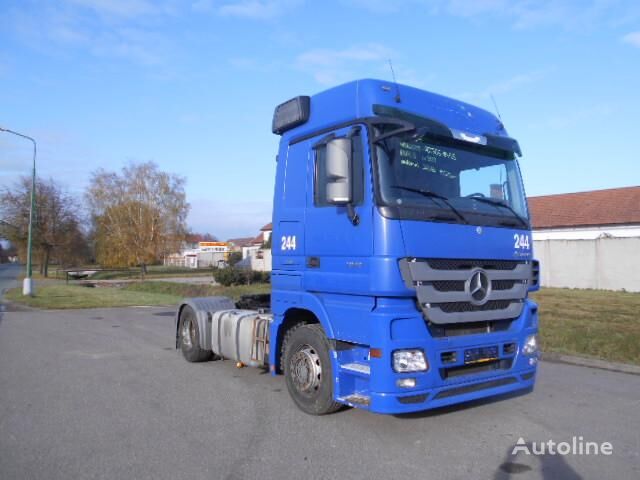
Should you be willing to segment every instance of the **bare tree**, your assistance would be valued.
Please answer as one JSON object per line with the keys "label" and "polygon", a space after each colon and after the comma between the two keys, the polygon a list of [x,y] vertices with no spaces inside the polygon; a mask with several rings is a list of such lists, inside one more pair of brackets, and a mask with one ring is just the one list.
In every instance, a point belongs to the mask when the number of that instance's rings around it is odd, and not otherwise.
{"label": "bare tree", "polygon": [[156,262],[164,255],[176,250],[184,239],[186,232],[186,218],[189,208],[184,190],[185,179],[177,175],[160,171],[157,165],[151,162],[137,164],[133,163],[123,168],[121,173],[99,170],[93,173],[86,195],[91,211],[97,260],[105,266],[121,266],[144,265]]}
{"label": "bare tree", "polygon": [[[33,240],[34,255],[39,261],[41,274],[48,277],[48,268],[51,260],[63,265],[84,262],[88,255],[86,236],[81,227],[80,207],[77,200],[52,179],[44,180],[38,179],[36,183],[36,195]],[[0,226],[0,234],[15,246],[20,257],[26,258],[31,184],[31,177],[23,177],[12,187],[3,189],[0,195],[0,215],[4,222]]]}

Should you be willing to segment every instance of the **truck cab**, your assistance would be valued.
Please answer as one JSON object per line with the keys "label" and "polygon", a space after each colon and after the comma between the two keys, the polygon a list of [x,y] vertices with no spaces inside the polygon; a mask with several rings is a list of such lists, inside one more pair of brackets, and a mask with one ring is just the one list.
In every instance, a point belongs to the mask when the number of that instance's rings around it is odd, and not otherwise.
{"label": "truck cab", "polygon": [[[460,101],[410,87],[377,80],[357,80],[309,97],[296,97],[276,107],[271,129],[280,136],[274,196],[272,251],[273,255],[269,364],[272,374],[285,373],[294,400],[305,412],[324,413],[342,403],[380,413],[412,412],[514,391],[533,389],[538,358],[537,334],[538,324],[537,306],[527,295],[538,287],[538,264],[533,260],[529,216],[517,158],[522,154],[517,141],[509,137],[501,121],[489,112]],[[317,352],[318,347],[300,340],[296,351],[287,348],[287,336],[304,325],[325,338],[329,363]]]}

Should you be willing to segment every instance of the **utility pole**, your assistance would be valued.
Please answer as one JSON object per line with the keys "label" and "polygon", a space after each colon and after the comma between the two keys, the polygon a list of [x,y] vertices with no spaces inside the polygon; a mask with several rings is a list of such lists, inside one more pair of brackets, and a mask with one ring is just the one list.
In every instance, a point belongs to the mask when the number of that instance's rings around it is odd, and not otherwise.
{"label": "utility pole", "polygon": [[37,146],[35,139],[31,137],[0,126],[0,131],[8,133],[30,140],[33,144],[33,155],[32,178],[31,194],[29,216],[27,255],[27,275],[23,282],[23,295],[33,296],[35,292],[32,276],[32,244],[33,222],[35,203],[36,160]]}

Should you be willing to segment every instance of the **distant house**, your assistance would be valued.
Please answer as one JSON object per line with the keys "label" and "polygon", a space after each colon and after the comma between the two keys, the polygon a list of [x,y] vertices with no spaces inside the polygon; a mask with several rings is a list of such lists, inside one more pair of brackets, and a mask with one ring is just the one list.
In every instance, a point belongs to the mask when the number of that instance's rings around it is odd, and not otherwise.
{"label": "distant house", "polygon": [[616,290],[640,291],[640,186],[534,197],[528,199],[533,231],[534,254],[541,262],[541,282],[543,286]]}
{"label": "distant house", "polygon": [[601,236],[622,237],[640,237],[640,186],[533,197],[528,198],[529,209],[532,220],[533,240],[558,239],[594,239]]}
{"label": "distant house", "polygon": [[271,271],[271,250],[270,246],[265,247],[271,238],[272,230],[272,224],[268,223],[261,228],[259,234],[255,237],[251,238],[247,245],[243,245],[242,250],[242,261],[237,265],[241,267],[251,268],[252,270],[263,271]]}
{"label": "distant house", "polygon": [[234,252],[242,252],[243,247],[247,247],[252,245],[255,237],[243,237],[241,238],[237,238],[226,240],[230,247],[230,250]]}
{"label": "distant house", "polygon": [[165,257],[163,262],[165,266],[170,266],[194,268],[217,267],[226,265],[230,251],[230,247],[227,242],[209,241],[200,241],[195,244],[185,243],[184,247],[180,252],[169,255]]}
{"label": "distant house", "polygon": [[273,228],[272,227],[272,223],[268,223],[260,229],[260,232],[257,237],[254,238],[253,243],[255,245],[261,245],[265,244],[270,240]]}

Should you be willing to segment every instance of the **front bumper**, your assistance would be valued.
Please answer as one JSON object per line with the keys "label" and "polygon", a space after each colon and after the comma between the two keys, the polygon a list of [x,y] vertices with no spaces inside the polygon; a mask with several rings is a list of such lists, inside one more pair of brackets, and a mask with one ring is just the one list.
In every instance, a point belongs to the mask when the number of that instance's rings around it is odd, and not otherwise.
{"label": "front bumper", "polygon": [[[436,338],[428,336],[422,316],[408,317],[398,320],[398,316],[390,321],[391,337],[379,342],[383,351],[389,353],[383,358],[371,359],[371,375],[367,390],[370,400],[368,407],[370,411],[381,413],[407,413],[431,409],[504,394],[517,391],[531,390],[534,386],[538,362],[538,355],[524,355],[522,348],[527,337],[538,332],[537,304],[527,300],[521,316],[513,321],[507,329],[490,333]],[[391,366],[391,353],[396,349],[421,348],[428,357],[429,368],[428,372],[405,373],[395,373]],[[494,362],[480,364],[477,368],[471,366],[464,358],[468,349],[495,347],[498,353]],[[401,378],[415,378],[415,388],[399,388],[397,381]],[[389,321],[381,320],[377,325],[389,325]],[[382,328],[377,338],[382,338],[385,332]]]}
{"label": "front bumper", "polygon": [[371,392],[369,410],[376,413],[387,414],[397,414],[408,413],[432,409],[461,403],[484,398],[497,396],[519,391],[531,391],[535,385],[536,367],[517,372],[511,371],[502,375],[482,378],[426,390],[412,391],[408,393],[381,393]]}

